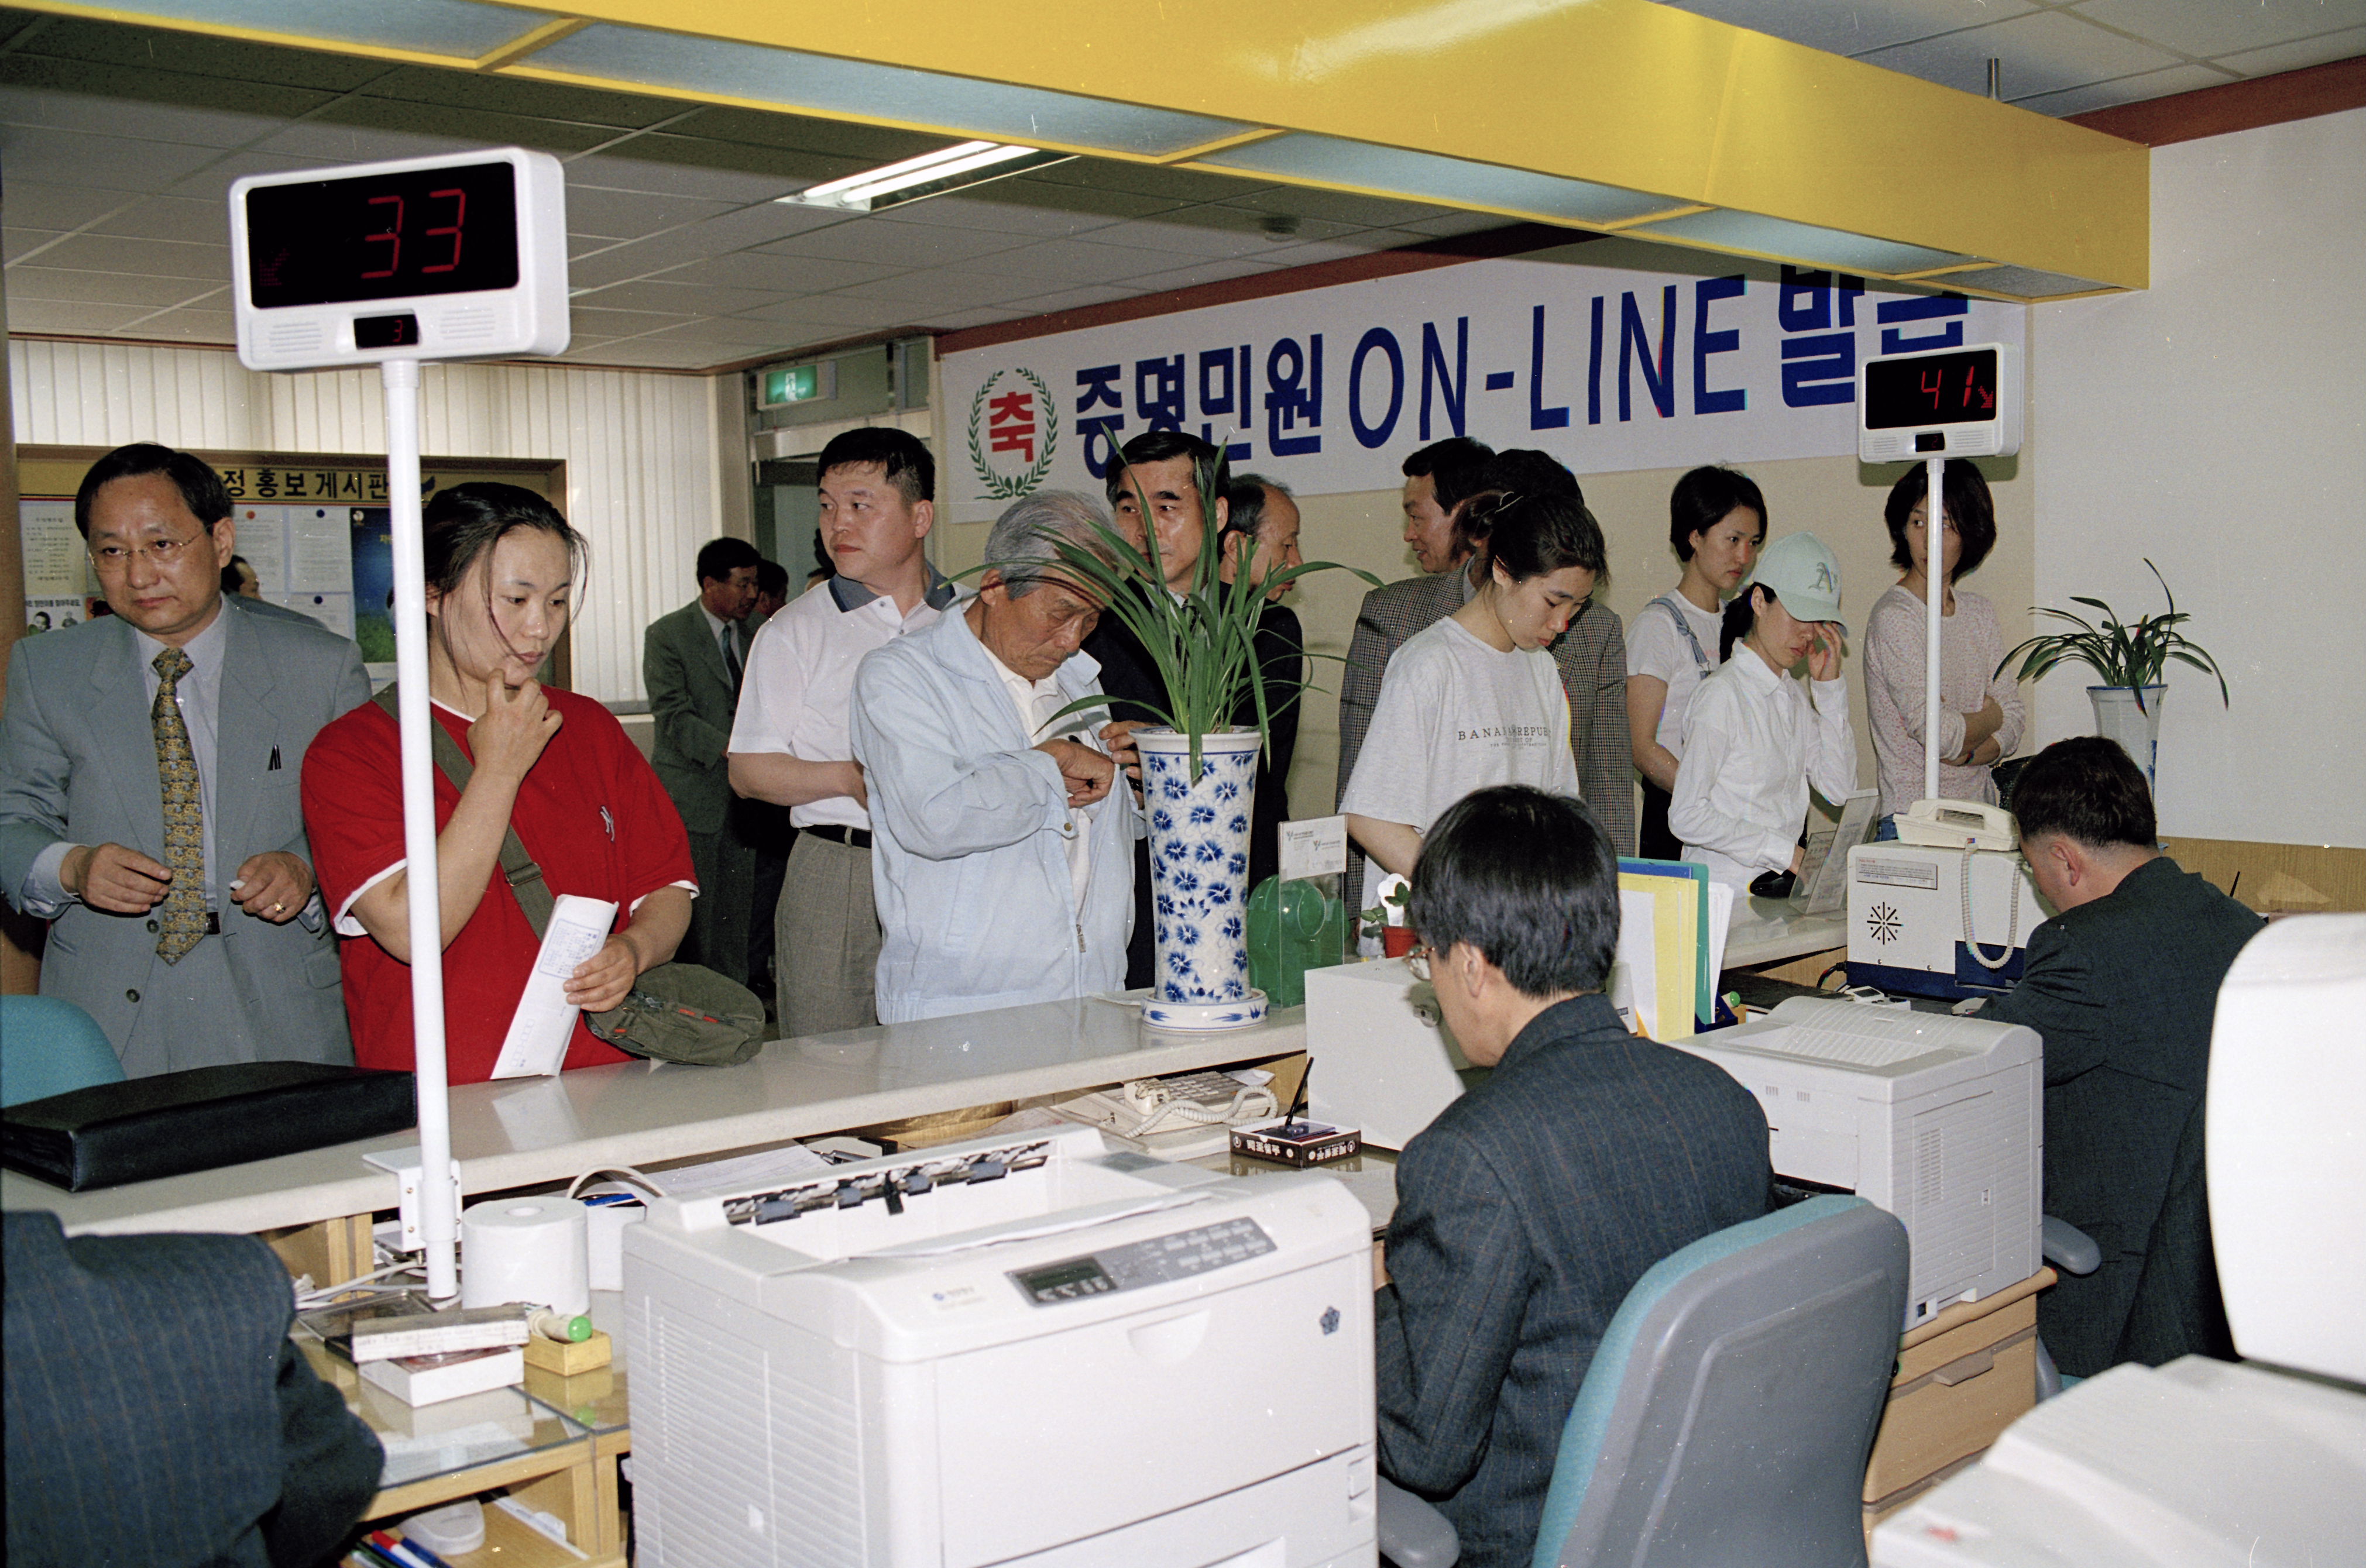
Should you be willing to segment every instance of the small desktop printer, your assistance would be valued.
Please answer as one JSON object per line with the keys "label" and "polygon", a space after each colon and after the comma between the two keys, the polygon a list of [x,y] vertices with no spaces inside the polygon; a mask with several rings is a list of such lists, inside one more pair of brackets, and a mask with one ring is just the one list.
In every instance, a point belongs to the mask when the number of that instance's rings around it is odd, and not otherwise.
{"label": "small desktop printer", "polygon": [[1910,1234],[1911,1257],[1907,1327],[1916,1327],[1956,1301],[1981,1299],[2031,1276],[2040,1266],[2043,1063],[2040,1037],[2026,1026],[1875,1007],[1851,1001],[1796,998],[1781,1003],[1762,1020],[1673,1042],[1678,1047],[1715,1062],[1759,1098],[1770,1129],[1772,1168],[1786,1180],[1857,1194],[1899,1218]]}

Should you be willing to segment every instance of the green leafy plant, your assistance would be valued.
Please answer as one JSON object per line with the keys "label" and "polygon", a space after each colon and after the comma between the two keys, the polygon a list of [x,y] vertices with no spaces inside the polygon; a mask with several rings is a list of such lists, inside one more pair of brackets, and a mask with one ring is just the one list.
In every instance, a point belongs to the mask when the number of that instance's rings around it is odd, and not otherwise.
{"label": "green leafy plant", "polygon": [[[1346,569],[1376,588],[1381,580],[1369,572],[1334,562],[1305,563],[1279,570],[1253,584],[1245,569],[1227,584],[1221,576],[1222,539],[1212,483],[1200,485],[1201,543],[1190,587],[1178,599],[1166,590],[1166,572],[1155,528],[1145,516],[1142,547],[1109,525],[1097,525],[1099,551],[1054,533],[1042,536],[1054,556],[1051,565],[1082,587],[1134,635],[1147,652],[1163,681],[1167,701],[1138,703],[1189,741],[1189,772],[1198,778],[1205,736],[1234,728],[1244,695],[1249,695],[1260,737],[1269,746],[1271,720],[1278,711],[1254,643],[1267,595],[1312,573]],[[980,568],[1022,573],[1041,572],[1043,563],[986,563]],[[1061,714],[1104,707],[1108,699],[1096,697],[1070,703]],[[1304,685],[1283,700],[1296,701]]]}
{"label": "green leafy plant", "polygon": [[1997,674],[2022,657],[2018,679],[2036,680],[2065,661],[2085,663],[2101,677],[2102,685],[2134,689],[2141,711],[2145,689],[2159,683],[2167,662],[2173,659],[2213,674],[2221,688],[2222,706],[2230,705],[2225,677],[2212,655],[2176,629],[2191,617],[2178,610],[2165,579],[2147,557],[2145,562],[2162,587],[2169,608],[2165,615],[2143,617],[2131,625],[2121,621],[2104,600],[2072,595],[2072,601],[2101,611],[2100,627],[2072,612],[2034,606],[2034,612],[2070,622],[2078,629],[2034,635],[2003,655]]}
{"label": "green leafy plant", "polygon": [[1409,903],[1411,883],[1406,881],[1391,889],[1361,913],[1360,918],[1365,935],[1378,937],[1388,923],[1387,916],[1391,909],[1403,910]]}

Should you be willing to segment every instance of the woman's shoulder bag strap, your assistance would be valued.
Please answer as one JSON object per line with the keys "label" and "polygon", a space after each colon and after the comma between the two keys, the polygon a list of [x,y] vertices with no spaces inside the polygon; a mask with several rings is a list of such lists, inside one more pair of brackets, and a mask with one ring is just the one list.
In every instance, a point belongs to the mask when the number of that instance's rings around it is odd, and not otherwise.
{"label": "woman's shoulder bag strap", "polygon": [[[538,941],[546,934],[556,903],[539,866],[526,851],[513,824],[507,825],[500,857],[501,869]],[[429,722],[434,763],[456,790],[465,790],[473,774],[473,764],[431,711]],[[390,684],[373,700],[400,724],[396,685]]]}

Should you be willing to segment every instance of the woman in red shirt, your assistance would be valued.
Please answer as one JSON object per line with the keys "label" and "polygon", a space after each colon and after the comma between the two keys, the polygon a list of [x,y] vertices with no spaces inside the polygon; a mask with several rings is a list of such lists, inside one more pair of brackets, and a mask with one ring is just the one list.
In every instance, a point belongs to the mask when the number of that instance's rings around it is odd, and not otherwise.
{"label": "woman in red shirt", "polygon": [[[567,981],[566,1000],[592,1014],[621,1003],[638,974],[670,958],[686,927],[695,890],[685,831],[676,810],[639,751],[600,703],[540,686],[534,676],[565,629],[584,542],[546,499],[517,486],[472,482],[438,493],[424,514],[431,712],[470,758],[474,773],[462,791],[437,771],[434,782],[449,1076],[455,1084],[489,1079],[540,945],[498,866],[506,830],[513,825],[552,890],[614,902],[619,925]],[[341,933],[344,993],[359,1066],[409,1070],[414,1065],[399,727],[384,709],[368,702],[321,730],[305,756],[303,809],[321,885]],[[630,1059],[597,1039],[579,1017],[563,1065],[569,1069]]]}

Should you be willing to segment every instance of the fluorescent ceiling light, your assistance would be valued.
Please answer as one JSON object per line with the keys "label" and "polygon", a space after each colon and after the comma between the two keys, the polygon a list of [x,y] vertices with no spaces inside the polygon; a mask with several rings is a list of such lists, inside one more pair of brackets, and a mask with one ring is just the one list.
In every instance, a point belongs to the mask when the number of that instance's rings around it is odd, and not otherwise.
{"label": "fluorescent ceiling light", "polygon": [[870,212],[955,189],[965,188],[1069,160],[1072,155],[1023,146],[974,140],[814,186],[776,199],[779,203]]}

